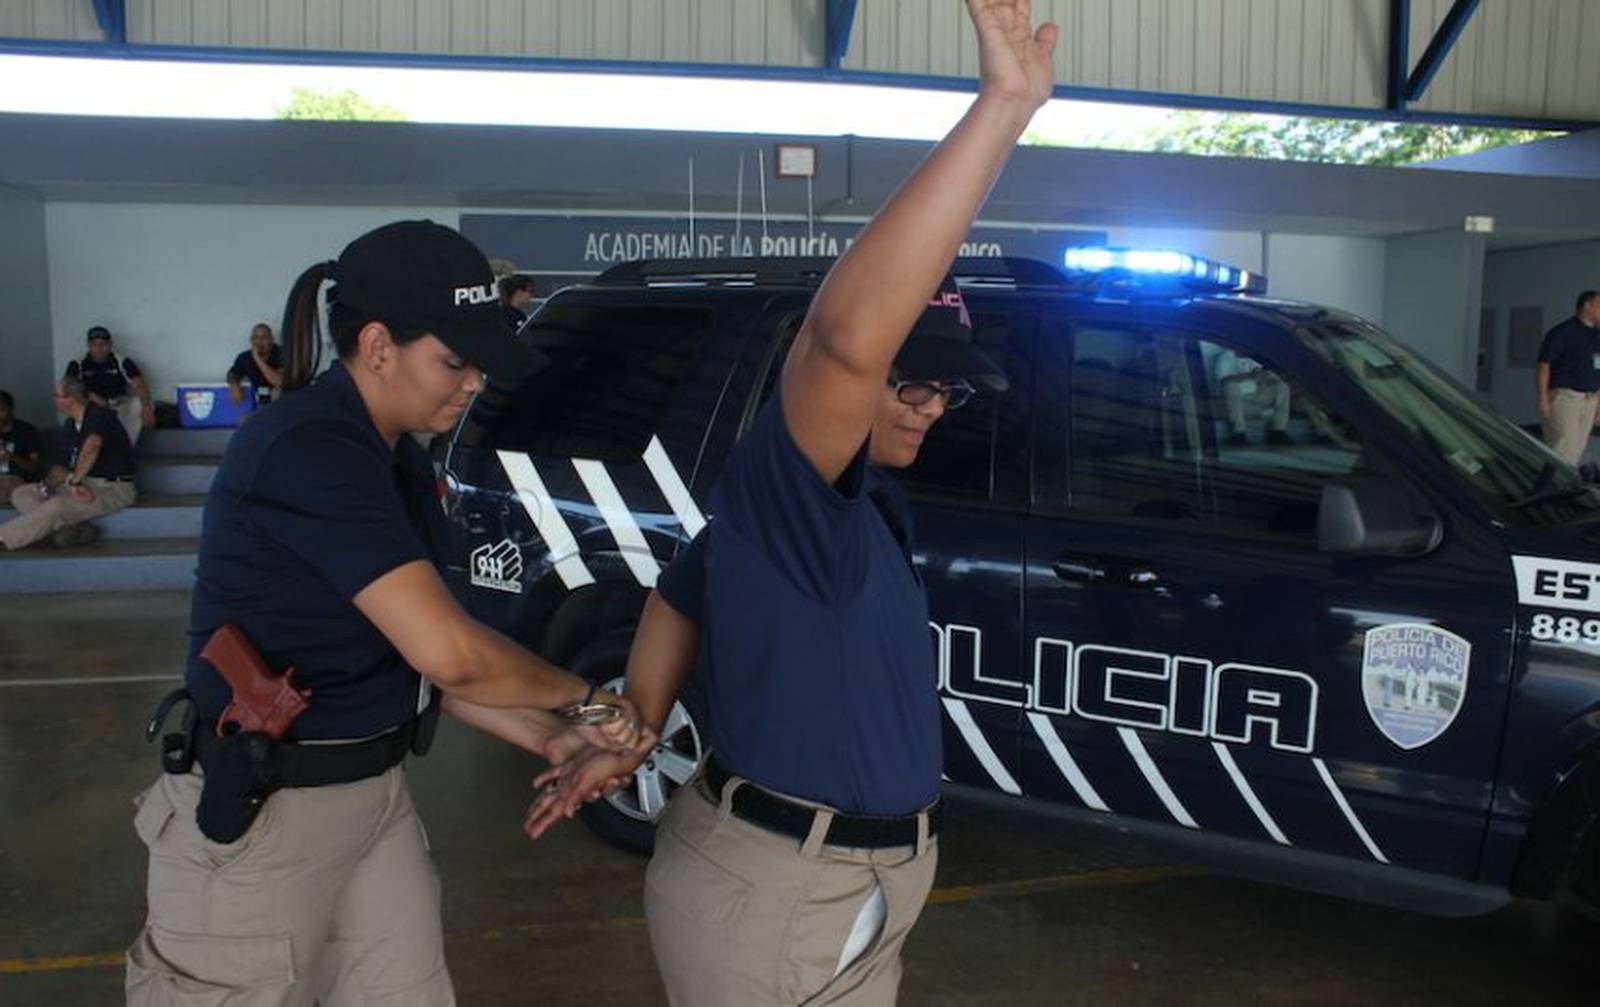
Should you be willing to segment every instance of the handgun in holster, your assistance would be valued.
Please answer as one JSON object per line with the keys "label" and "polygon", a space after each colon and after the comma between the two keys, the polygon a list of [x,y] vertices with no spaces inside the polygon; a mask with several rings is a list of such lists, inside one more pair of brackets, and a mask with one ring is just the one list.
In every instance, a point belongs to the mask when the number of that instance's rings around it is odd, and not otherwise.
{"label": "handgun in holster", "polygon": [[[192,705],[185,718],[184,732],[163,737],[163,768],[170,773],[187,773],[198,758],[205,773],[197,814],[198,825],[205,836],[218,843],[232,843],[245,834],[269,796],[283,785],[279,762],[279,742],[292,723],[309,705],[310,693],[295,687],[292,667],[274,675],[240,628],[229,623],[216,630],[199,654],[229,683],[233,696],[210,731],[198,720]],[[164,698],[146,732],[152,740],[174,704],[190,698],[184,689]]]}

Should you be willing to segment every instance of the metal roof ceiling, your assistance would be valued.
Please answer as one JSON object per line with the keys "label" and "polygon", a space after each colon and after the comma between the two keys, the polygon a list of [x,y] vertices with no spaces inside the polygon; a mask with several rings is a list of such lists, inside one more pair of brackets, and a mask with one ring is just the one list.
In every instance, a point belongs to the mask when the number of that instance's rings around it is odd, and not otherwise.
{"label": "metal roof ceiling", "polygon": [[[972,87],[976,52],[960,0],[210,0],[0,0],[0,51],[174,59],[263,60],[706,74],[953,87]],[[1571,0],[1036,0],[1034,7],[1064,29],[1058,58],[1059,96],[1244,110],[1567,127],[1600,123],[1600,61],[1587,57],[1584,41],[1600,32],[1600,1]]]}

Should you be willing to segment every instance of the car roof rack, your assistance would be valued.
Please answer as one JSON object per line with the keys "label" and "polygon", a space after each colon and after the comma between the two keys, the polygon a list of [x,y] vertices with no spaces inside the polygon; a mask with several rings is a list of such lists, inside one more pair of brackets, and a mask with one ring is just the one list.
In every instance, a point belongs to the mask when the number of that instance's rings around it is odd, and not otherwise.
{"label": "car roof rack", "polygon": [[[637,260],[614,266],[590,281],[595,286],[692,287],[818,286],[835,259],[822,257],[773,257],[765,258],[671,259]],[[956,259],[950,271],[960,284],[986,287],[1023,288],[1078,289],[1083,286],[1054,267],[1039,260],[1016,257],[965,257]]]}

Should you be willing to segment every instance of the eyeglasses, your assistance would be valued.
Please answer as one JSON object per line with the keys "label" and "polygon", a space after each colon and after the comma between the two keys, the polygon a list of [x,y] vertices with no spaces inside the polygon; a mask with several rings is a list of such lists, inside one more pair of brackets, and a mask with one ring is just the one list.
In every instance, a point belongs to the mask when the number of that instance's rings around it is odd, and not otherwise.
{"label": "eyeglasses", "polygon": [[945,397],[945,410],[959,409],[970,401],[975,390],[965,379],[947,383],[923,380],[892,380],[888,383],[894,391],[898,401],[906,405],[922,406],[941,396]]}

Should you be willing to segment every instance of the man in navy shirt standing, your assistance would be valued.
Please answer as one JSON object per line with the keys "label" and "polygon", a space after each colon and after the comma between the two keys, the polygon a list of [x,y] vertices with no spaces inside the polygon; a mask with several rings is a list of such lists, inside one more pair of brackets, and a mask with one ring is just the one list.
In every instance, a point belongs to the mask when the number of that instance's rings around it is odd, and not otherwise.
{"label": "man in navy shirt standing", "polygon": [[1600,292],[1587,290],[1578,295],[1574,315],[1548,331],[1542,340],[1535,372],[1538,413],[1545,442],[1570,463],[1577,464],[1594,428],[1600,395],[1600,332],[1595,328],[1600,319]]}
{"label": "man in navy shirt standing", "polygon": [[[778,390],[732,453],[711,497],[712,522],[665,572],[648,601],[630,654],[626,692],[649,724],[662,724],[697,654],[703,653],[714,752],[700,778],[677,792],[661,820],[644,890],[650,934],[669,1002],[697,1007],[815,1004],[888,1005],[897,999],[902,947],[932,886],[939,828],[940,722],[925,595],[912,558],[909,518],[897,487],[875,469],[908,465],[941,412],[970,395],[969,377],[998,387],[1004,380],[973,346],[960,294],[944,277],[981,204],[1033,113],[1051,94],[1056,26],[1033,29],[1028,2],[967,0],[978,35],[980,94],[961,121],[883,207],[824,279],[784,365]],[[545,776],[556,784],[531,810],[527,830],[534,836],[633,764],[600,753]]]}

